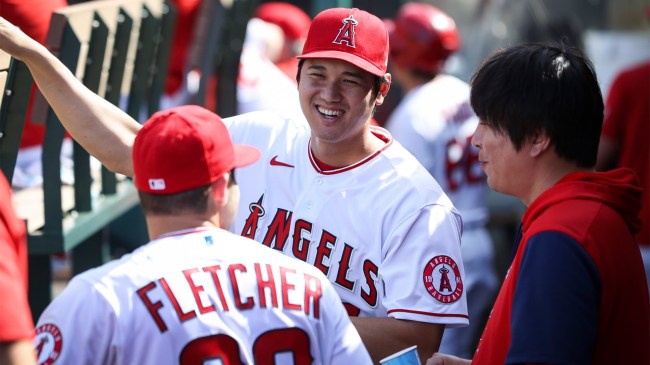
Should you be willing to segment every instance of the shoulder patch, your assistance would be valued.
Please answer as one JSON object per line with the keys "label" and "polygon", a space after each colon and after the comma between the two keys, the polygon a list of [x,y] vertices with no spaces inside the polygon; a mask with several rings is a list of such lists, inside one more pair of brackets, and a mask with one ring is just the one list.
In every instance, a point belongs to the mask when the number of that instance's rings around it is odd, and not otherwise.
{"label": "shoulder patch", "polygon": [[423,273],[423,283],[428,293],[434,298],[440,302],[445,303],[453,303],[461,298],[463,291],[463,284],[458,266],[454,260],[448,256],[441,255],[433,258],[426,264]]}
{"label": "shoulder patch", "polygon": [[62,345],[62,333],[56,325],[47,323],[49,324],[44,324],[38,327],[35,332],[34,345],[39,365],[50,365],[55,363],[61,353]]}

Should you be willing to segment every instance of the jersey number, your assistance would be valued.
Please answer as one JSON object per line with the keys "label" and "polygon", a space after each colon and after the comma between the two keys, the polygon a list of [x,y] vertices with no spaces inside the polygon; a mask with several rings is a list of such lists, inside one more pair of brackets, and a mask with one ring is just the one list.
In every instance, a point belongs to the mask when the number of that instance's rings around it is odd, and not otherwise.
{"label": "jersey number", "polygon": [[446,171],[447,189],[452,192],[457,190],[463,183],[464,178],[467,184],[479,183],[483,181],[484,175],[478,162],[478,149],[471,145],[471,136],[462,141],[453,139],[447,143],[446,158]]}
{"label": "jersey number", "polygon": [[[288,352],[292,354],[295,365],[307,365],[312,364],[313,358],[310,353],[310,340],[308,334],[299,328],[286,328],[266,332],[260,335],[253,344],[254,363],[260,365],[269,365],[276,364],[275,357],[278,353]],[[200,365],[209,360],[220,359],[223,365],[243,365],[240,355],[239,343],[233,338],[224,334],[218,334],[195,339],[186,345],[180,354],[180,365]]]}

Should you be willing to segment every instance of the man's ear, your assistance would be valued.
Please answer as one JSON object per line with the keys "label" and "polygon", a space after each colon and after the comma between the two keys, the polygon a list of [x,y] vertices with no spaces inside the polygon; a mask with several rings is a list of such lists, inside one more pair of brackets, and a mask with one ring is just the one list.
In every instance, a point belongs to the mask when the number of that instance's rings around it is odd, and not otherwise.
{"label": "man's ear", "polygon": [[227,172],[224,175],[213,182],[210,194],[222,205],[226,200],[227,196],[227,192],[228,182],[230,177]]}
{"label": "man's ear", "polygon": [[382,78],[382,83],[379,89],[379,90],[375,104],[378,106],[383,104],[384,99],[389,91],[392,79],[392,77],[390,73],[386,73]]}
{"label": "man's ear", "polygon": [[549,149],[551,145],[551,141],[549,137],[545,131],[541,131],[536,133],[534,137],[531,140],[530,154],[534,157],[541,155],[544,152]]}

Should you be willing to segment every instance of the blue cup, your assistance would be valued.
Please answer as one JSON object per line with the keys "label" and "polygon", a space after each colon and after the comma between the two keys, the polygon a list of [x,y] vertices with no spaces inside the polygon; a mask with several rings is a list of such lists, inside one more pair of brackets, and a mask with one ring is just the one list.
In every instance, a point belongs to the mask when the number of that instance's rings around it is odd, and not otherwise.
{"label": "blue cup", "polygon": [[417,346],[412,346],[380,360],[380,365],[421,365],[421,363],[417,351]]}

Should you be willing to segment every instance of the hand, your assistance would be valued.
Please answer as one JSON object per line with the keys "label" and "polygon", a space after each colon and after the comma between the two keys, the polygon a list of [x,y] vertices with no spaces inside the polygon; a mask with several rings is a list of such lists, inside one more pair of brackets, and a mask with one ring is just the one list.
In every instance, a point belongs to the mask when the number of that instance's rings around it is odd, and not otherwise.
{"label": "hand", "polygon": [[11,23],[2,17],[0,17],[0,48],[15,58],[21,60],[25,57],[29,50],[35,46],[41,46],[36,41],[32,39]]}
{"label": "hand", "polygon": [[426,365],[466,365],[471,364],[471,360],[467,360],[456,357],[455,356],[438,353],[435,353],[427,360]]}

